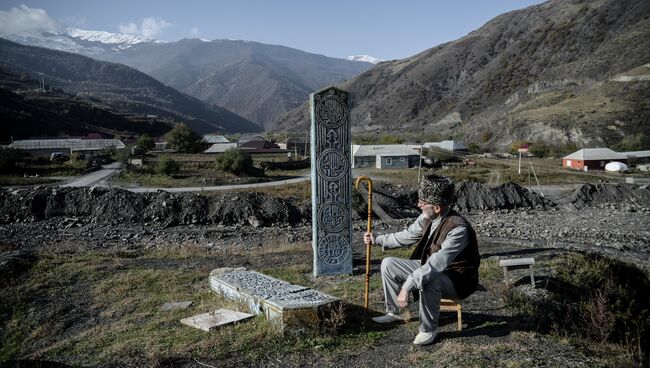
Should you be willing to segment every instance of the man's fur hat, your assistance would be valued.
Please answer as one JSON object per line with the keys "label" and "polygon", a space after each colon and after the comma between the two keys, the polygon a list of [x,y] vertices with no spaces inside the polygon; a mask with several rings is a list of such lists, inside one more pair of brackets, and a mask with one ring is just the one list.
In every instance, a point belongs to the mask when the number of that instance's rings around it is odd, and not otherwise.
{"label": "man's fur hat", "polygon": [[423,177],[420,183],[419,192],[418,190],[419,199],[430,204],[446,205],[450,205],[455,202],[454,191],[455,186],[451,179],[447,177],[434,174],[430,174]]}

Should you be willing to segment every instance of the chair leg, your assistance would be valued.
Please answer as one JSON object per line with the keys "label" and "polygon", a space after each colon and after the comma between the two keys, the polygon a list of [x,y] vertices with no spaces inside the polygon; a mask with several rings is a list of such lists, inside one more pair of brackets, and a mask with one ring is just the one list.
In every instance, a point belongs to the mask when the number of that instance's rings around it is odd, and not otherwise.
{"label": "chair leg", "polygon": [[461,304],[458,304],[457,307],[457,328],[458,331],[462,331],[462,315]]}

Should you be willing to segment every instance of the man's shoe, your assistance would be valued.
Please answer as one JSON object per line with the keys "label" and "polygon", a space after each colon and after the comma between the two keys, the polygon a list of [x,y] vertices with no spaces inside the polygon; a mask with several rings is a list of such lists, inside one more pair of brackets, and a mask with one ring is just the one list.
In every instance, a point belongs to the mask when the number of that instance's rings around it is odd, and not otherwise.
{"label": "man's shoe", "polygon": [[392,313],[388,313],[382,316],[372,318],[372,320],[376,323],[383,324],[387,324],[397,322],[408,322],[410,319],[410,313],[407,309],[401,313],[397,314]]}
{"label": "man's shoe", "polygon": [[434,330],[436,331],[430,332],[419,332],[417,336],[415,338],[413,342],[414,345],[425,346],[423,345],[428,345],[434,342],[438,334],[438,329]]}

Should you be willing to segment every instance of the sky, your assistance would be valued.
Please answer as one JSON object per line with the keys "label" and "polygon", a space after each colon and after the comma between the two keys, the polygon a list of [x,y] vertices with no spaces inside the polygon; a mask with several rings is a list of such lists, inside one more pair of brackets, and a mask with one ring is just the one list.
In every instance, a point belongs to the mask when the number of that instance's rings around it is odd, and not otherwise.
{"label": "sky", "polygon": [[249,40],[267,44],[282,45],[313,53],[342,58],[352,55],[368,55],[387,60],[405,58],[445,42],[457,39],[478,28],[497,15],[544,2],[540,0],[393,0],[332,0],[328,1],[290,0],[191,0],[177,1],[145,0],[25,0],[21,1],[3,0],[0,4],[0,34],[37,29],[51,29],[64,26],[115,33],[131,33],[166,41],[175,41],[185,38]]}

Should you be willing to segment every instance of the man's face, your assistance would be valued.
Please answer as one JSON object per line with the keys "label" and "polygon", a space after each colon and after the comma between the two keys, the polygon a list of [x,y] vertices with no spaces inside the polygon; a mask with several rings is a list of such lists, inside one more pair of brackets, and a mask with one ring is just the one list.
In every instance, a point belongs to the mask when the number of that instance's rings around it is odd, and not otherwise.
{"label": "man's face", "polygon": [[431,220],[435,219],[439,214],[439,206],[437,205],[431,204],[421,200],[418,200],[418,206],[421,210],[425,217],[429,218]]}

